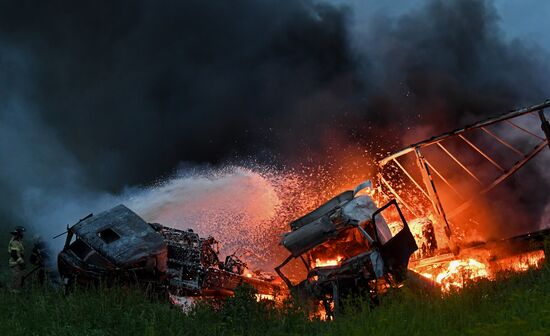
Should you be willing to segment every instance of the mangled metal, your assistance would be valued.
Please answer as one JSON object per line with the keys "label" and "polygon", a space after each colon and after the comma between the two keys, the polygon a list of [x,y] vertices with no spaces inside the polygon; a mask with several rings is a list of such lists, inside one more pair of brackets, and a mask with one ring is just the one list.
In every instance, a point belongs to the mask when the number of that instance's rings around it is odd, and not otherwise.
{"label": "mangled metal", "polygon": [[[475,216],[475,211],[463,218],[464,213],[484,196],[501,184],[541,153],[543,149],[549,146],[550,126],[543,111],[550,106],[550,99],[540,104],[519,109],[460,128],[413,144],[379,161],[379,170],[375,180],[380,196],[397,200],[404,208],[409,218],[416,218],[432,216],[438,227],[443,228],[448,239],[447,243],[454,254],[459,252],[452,237],[453,222],[469,220]],[[482,162],[486,162],[494,172],[483,171],[465,160],[464,154],[471,152]],[[498,127],[507,131],[515,130],[519,133],[514,144],[500,136],[489,127]],[[395,188],[389,177],[411,185],[406,192],[415,195],[413,202],[403,191]],[[518,144],[533,142],[533,147],[520,150]],[[499,160],[494,152],[498,148],[504,149]],[[475,142],[473,136],[483,139],[484,146]],[[485,174],[492,178],[483,178]],[[418,206],[425,203],[430,206]],[[534,122],[537,118],[541,123]],[[503,161],[515,162],[511,164]],[[521,125],[527,123],[531,126]]]}
{"label": "mangled metal", "polygon": [[[373,293],[377,291],[377,281],[384,281],[392,285],[400,282],[404,279],[409,259],[412,253],[417,250],[417,245],[405,219],[395,201],[390,202],[379,209],[369,195],[357,195],[361,190],[370,185],[366,183],[361,185],[353,191],[347,191],[335,197],[317,209],[290,224],[291,231],[283,236],[281,244],[292,254],[275,270],[287,285],[297,296],[323,303],[329,314],[338,309],[342,297],[355,292],[365,291]],[[294,281],[283,270],[288,263],[299,258],[308,271],[305,278]],[[394,207],[400,215],[402,225],[398,232],[392,233],[381,213],[390,207]],[[333,258],[339,256],[335,265],[318,262],[324,258]]]}
{"label": "mangled metal", "polygon": [[[517,270],[525,269],[522,257],[533,258],[532,266],[545,257],[540,237],[548,237],[548,229],[537,228],[531,223],[525,223],[518,232],[503,226],[499,228],[498,215],[503,211],[497,207],[499,195],[494,190],[541,153],[549,144],[549,125],[544,112],[550,105],[548,100],[541,104],[519,109],[460,128],[413,144],[379,161],[375,182],[377,203],[394,198],[402,207],[421,249],[412,256],[410,268],[418,273],[412,276],[424,276],[443,289],[461,288],[463,283],[444,283],[443,279],[452,278],[452,273],[459,274],[461,269],[452,266],[465,265],[466,274],[473,274],[470,279],[476,276],[476,267],[479,272],[477,276],[488,277],[502,269],[502,264]],[[479,233],[492,225],[500,236],[483,235]],[[499,218],[504,222],[510,218]],[[507,136],[513,130],[515,135]]]}
{"label": "mangled metal", "polygon": [[[518,170],[548,145],[549,124],[542,110],[550,105],[549,101],[539,105],[515,111],[419,142],[381,160],[374,187],[369,180],[352,190],[344,191],[309,213],[289,223],[289,232],[283,235],[280,243],[289,252],[288,256],[275,270],[294,295],[312,302],[322,303],[329,315],[338,310],[344,297],[350,294],[368,293],[374,301],[380,288],[399,287],[408,274],[409,259],[419,271],[455,259],[460,250],[454,243],[451,226],[456,216],[470,206],[475,199],[491,190]],[[246,264],[233,254],[220,261],[216,239],[211,237],[203,238],[191,230],[180,230],[145,221],[126,207],[121,205],[98,215],[86,218],[69,229],[65,247],[59,255],[59,271],[67,284],[119,280],[152,283],[174,295],[185,296],[230,296],[236,287],[245,282],[254,286],[260,294],[270,294],[281,289],[272,282],[273,277],[245,276]],[[451,153],[445,142],[454,137],[471,148],[498,169],[499,175],[489,183],[483,183],[482,178],[456,154]],[[481,130],[499,143],[520,155],[519,161],[506,169],[463,135],[469,130]],[[476,195],[462,194],[453,185],[451,179],[439,171],[425,149],[431,146],[441,151],[450,162],[458,166],[466,178],[480,185]],[[537,145],[527,153],[521,152],[486,127],[499,122],[505,122],[536,139]],[[540,249],[542,237],[549,235],[549,230],[516,236],[507,240],[511,250],[531,251],[533,241],[537,242],[536,249]],[[535,113],[539,115],[544,137],[513,123],[512,119]],[[453,209],[440,197],[445,187],[458,196],[459,201]],[[402,174],[411,188],[399,188],[389,179],[397,173]],[[294,261],[306,269],[302,274],[286,268]],[[420,273],[410,273],[415,282],[426,282]],[[412,156],[413,169],[406,166],[406,156]],[[490,249],[493,243],[501,246],[502,242],[485,243],[482,247]]]}
{"label": "mangled metal", "polygon": [[[545,103],[514,111],[495,118],[491,118],[451,132],[419,142],[381,160],[372,191],[372,198],[366,195],[358,196],[358,192],[363,186],[340,194],[310,213],[289,224],[291,231],[282,238],[281,243],[291,254],[276,270],[289,288],[303,296],[323,302],[328,313],[338,308],[341,297],[346,294],[364,291],[376,292],[378,279],[391,284],[400,282],[408,274],[407,267],[410,258],[416,265],[431,265],[456,259],[461,249],[472,248],[463,244],[459,247],[452,235],[452,222],[458,220],[458,215],[471,205],[479,196],[487,193],[513,174],[539,153],[548,145],[549,124],[542,110],[550,105],[550,100]],[[497,169],[500,174],[487,183],[470,167],[447,147],[445,141],[454,138],[466,145]],[[449,177],[435,167],[432,158],[426,156],[426,148],[431,146],[440,150],[448,161],[458,166],[464,175],[463,180],[471,179],[479,185],[476,192],[470,194],[458,191]],[[510,167],[505,168],[472,141],[465,137],[465,133],[473,130],[480,130],[494,141],[519,155],[519,160]],[[537,143],[528,153],[521,152],[487,128],[495,123],[506,123],[534,139]],[[292,260],[301,260],[307,269],[307,275],[299,281],[294,281],[282,271]],[[515,123],[517,117],[538,114],[543,135],[536,134],[536,130],[530,130]],[[458,196],[455,207],[450,209],[448,199],[442,199],[441,190],[446,188],[449,194]],[[412,156],[413,168],[405,167],[405,161],[397,160],[408,155]],[[512,238],[492,243],[501,247],[520,238]],[[389,226],[378,214],[392,206],[396,208],[383,214],[390,221]],[[523,247],[515,249],[507,247],[513,253],[530,252],[530,248]],[[315,263],[323,255],[329,262]],[[404,179],[396,176],[399,172],[404,175]],[[412,273],[413,278],[418,278],[418,274]],[[403,188],[407,184],[411,184],[411,188]],[[491,244],[483,243],[484,249]],[[532,238],[525,238],[532,244]],[[401,212],[400,205],[407,214]],[[414,228],[414,236],[409,225]],[[376,204],[383,206],[378,210]]]}
{"label": "mangled metal", "polygon": [[223,296],[232,295],[235,288],[243,283],[247,283],[255,287],[259,293],[271,294],[275,286],[264,280],[243,276],[246,265],[234,255],[227,256],[223,262],[219,260],[217,242],[213,237],[202,238],[191,230],[185,231],[167,227],[156,223],[147,223],[123,204],[94,216],[90,216],[68,229],[65,247],[58,256],[58,267],[65,284],[96,284],[102,282],[109,284],[113,282],[146,284],[151,285],[158,290],[165,290],[172,295],[185,296]]}
{"label": "mangled metal", "polygon": [[92,281],[103,280],[112,281],[116,278],[123,279],[138,277],[145,280],[150,279],[162,279],[167,270],[167,256],[166,245],[162,237],[147,223],[123,204],[95,216],[90,216],[77,224],[68,229],[65,245],[58,257],[58,265],[59,271],[65,283],[70,284],[74,282],[84,284]]}

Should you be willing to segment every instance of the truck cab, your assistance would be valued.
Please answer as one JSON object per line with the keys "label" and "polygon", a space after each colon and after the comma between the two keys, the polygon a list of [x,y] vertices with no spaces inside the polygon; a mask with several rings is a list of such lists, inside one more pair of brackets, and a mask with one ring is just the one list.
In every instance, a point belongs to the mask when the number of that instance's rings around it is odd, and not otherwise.
{"label": "truck cab", "polygon": [[[367,291],[374,294],[378,291],[379,283],[383,282],[389,285],[398,285],[405,277],[410,256],[417,250],[416,242],[396,201],[392,200],[379,209],[369,195],[357,194],[369,183],[364,183],[355,189],[341,193],[310,213],[290,223],[291,231],[283,236],[281,243],[291,254],[275,270],[293,293],[299,297],[322,303],[329,316],[339,309],[343,297],[356,292]],[[394,218],[396,213],[400,219],[400,225],[392,225],[391,231],[382,215],[386,211],[391,213]],[[301,263],[303,271],[297,271]]]}

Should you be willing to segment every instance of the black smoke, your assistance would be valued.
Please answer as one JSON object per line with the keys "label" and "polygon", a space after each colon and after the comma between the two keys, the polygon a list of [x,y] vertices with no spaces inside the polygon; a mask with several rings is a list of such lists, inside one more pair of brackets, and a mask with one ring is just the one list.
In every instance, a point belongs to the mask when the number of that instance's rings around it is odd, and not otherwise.
{"label": "black smoke", "polygon": [[[533,105],[544,101],[550,94],[550,83],[545,78],[550,70],[547,53],[536,47],[517,40],[507,41],[497,12],[489,1],[429,1],[425,6],[405,14],[394,20],[384,16],[375,18],[362,28],[367,32],[357,44],[364,55],[364,67],[369,85],[365,114],[369,119],[375,117],[378,126],[385,125],[382,129],[395,136],[395,142],[386,144],[386,148],[393,148],[403,140],[408,144],[463,126],[490,116],[498,115],[518,107]],[[488,195],[493,206],[496,226],[482,231],[492,237],[522,233],[548,223],[548,213],[542,223],[540,218],[547,207],[549,182],[546,171],[550,160],[549,152],[545,150],[536,160],[528,165],[504,185]],[[476,142],[483,145],[488,140],[481,138]],[[476,158],[479,162],[485,160],[475,153]],[[467,136],[476,137],[476,133]],[[515,155],[508,152],[508,157]]]}
{"label": "black smoke", "polygon": [[[3,44],[16,49],[29,58],[26,94],[39,109],[39,114],[80,162],[93,183],[102,188],[115,189],[125,185],[150,181],[171,170],[180,160],[216,163],[232,154],[278,143],[273,132],[274,123],[283,123],[295,110],[296,102],[330,86],[337,80],[350,81],[354,74],[354,64],[347,45],[346,16],[339,9],[306,1],[263,1],[242,0],[227,2],[183,1],[91,1],[87,2],[55,1],[47,3],[32,1],[4,1],[0,6],[0,34]],[[312,112],[321,124],[324,120],[320,112]],[[21,74],[11,73],[14,78]]]}
{"label": "black smoke", "polygon": [[118,192],[127,185],[147,184],[169,173],[182,161],[215,164],[240,157],[256,156],[263,160],[292,165],[317,165],[341,158],[340,152],[357,150],[384,153],[402,146],[403,136],[419,126],[429,126],[431,132],[443,131],[460,123],[542,100],[549,88],[543,76],[549,69],[540,56],[541,50],[504,38],[496,11],[488,1],[433,1],[399,17],[391,17],[378,13],[369,17],[359,36],[350,28],[354,15],[352,8],[339,7],[320,1],[237,0],[233,1],[5,1],[0,1],[0,125],[11,131],[2,136],[2,207],[7,214],[28,211],[29,198],[34,206],[62,189],[81,195],[83,190]]}

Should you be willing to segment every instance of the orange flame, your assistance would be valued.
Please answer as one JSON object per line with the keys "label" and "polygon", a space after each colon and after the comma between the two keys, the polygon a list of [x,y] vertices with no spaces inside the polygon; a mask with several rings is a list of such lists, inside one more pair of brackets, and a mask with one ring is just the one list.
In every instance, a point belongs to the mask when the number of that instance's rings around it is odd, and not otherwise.
{"label": "orange flame", "polygon": [[497,266],[501,271],[505,271],[522,272],[532,268],[537,268],[541,267],[543,262],[545,258],[545,254],[543,250],[539,250],[531,252],[522,254],[521,255],[507,258],[497,261]]}
{"label": "orange flame", "polygon": [[461,259],[455,259],[445,264],[445,266],[422,271],[417,270],[419,274],[433,281],[440,286],[443,292],[449,292],[449,291],[463,288],[465,283],[470,282],[474,282],[483,279],[493,280],[498,272],[503,271],[522,272],[532,268],[539,268],[546,257],[543,250],[538,250],[510,257],[493,262],[481,262],[473,258]]}
{"label": "orange flame", "polygon": [[435,278],[435,282],[441,285],[442,290],[447,292],[451,290],[451,288],[462,288],[465,282],[489,277],[489,273],[486,265],[472,258],[465,260],[452,260],[448,265],[447,269],[438,274]]}
{"label": "orange flame", "polygon": [[255,294],[255,297],[257,302],[266,301],[275,301],[275,296],[270,294]]}
{"label": "orange flame", "polygon": [[340,262],[343,258],[343,256],[336,256],[336,258],[330,259],[322,259],[316,258],[315,261],[312,266],[313,268],[318,267],[337,266],[338,266]]}

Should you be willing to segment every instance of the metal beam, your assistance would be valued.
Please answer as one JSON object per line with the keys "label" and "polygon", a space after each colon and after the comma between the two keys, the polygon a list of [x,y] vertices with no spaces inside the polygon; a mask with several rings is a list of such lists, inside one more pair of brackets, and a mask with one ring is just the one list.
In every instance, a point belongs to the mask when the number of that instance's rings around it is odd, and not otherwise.
{"label": "metal beam", "polygon": [[436,215],[441,223],[445,224],[445,232],[448,238],[451,236],[451,231],[442,205],[438,195],[436,189],[435,185],[431,176],[429,168],[425,161],[423,156],[419,148],[415,148],[415,152],[417,159],[417,163],[422,175],[425,184],[427,189],[430,196],[430,200],[434,209]]}
{"label": "metal beam", "polygon": [[460,199],[464,199],[461,195],[459,191],[455,189],[449,181],[440,173],[439,172],[425,157],[424,160],[431,170],[433,170],[440,179],[457,195]]}
{"label": "metal beam", "polygon": [[[463,133],[469,130],[486,126],[502,121],[508,120],[531,112],[538,111],[550,106],[550,99],[543,103],[529,107],[515,110],[499,116],[490,118],[465,127],[454,130],[411,145],[379,161],[379,165],[383,166],[393,159],[414,151],[417,148],[422,148],[431,144],[437,143],[449,137]],[[540,141],[544,139],[539,137]]]}
{"label": "metal beam", "polygon": [[492,164],[497,168],[503,172],[507,171],[502,167],[495,161],[486,154],[480,149],[471,142],[461,134],[457,135],[472,148],[475,150]]}
{"label": "metal beam", "polygon": [[521,157],[524,157],[525,155],[526,154],[518,150],[510,144],[486,128],[485,127],[481,127],[481,131],[482,130],[489,135],[508,148],[516,153]]}
{"label": "metal beam", "polygon": [[397,159],[392,160],[398,165],[398,166],[406,175],[425,196],[429,198],[429,196],[427,193],[416,181],[403,166],[399,163]]}
{"label": "metal beam", "polygon": [[386,186],[399,202],[403,204],[415,217],[419,217],[419,215],[403,200],[391,186],[390,183],[385,180],[379,172],[378,176],[381,182]]}
{"label": "metal beam", "polygon": [[545,138],[541,137],[538,135],[518,125],[514,123],[509,120],[507,120],[505,121],[514,127],[536,138],[540,140],[545,140]]}
{"label": "metal beam", "polygon": [[550,124],[546,118],[544,114],[544,110],[540,110],[538,113],[539,117],[541,121],[541,128],[543,131],[545,135],[547,140],[549,143],[549,148],[550,146]]}
{"label": "metal beam", "polygon": [[449,219],[452,219],[465,210],[470,207],[475,200],[493,189],[513,174],[522,167],[542,150],[546,146],[549,144],[548,140],[545,140],[537,145],[532,152],[528,153],[523,159],[515,163],[513,167],[508,171],[504,174],[500,176],[496,179],[488,186],[481,191],[476,195],[472,197],[461,205],[454,209],[449,215]]}
{"label": "metal beam", "polygon": [[464,170],[474,179],[480,184],[482,184],[478,177],[472,172],[460,161],[447,150],[441,143],[437,143],[437,146],[441,149],[450,157]]}

